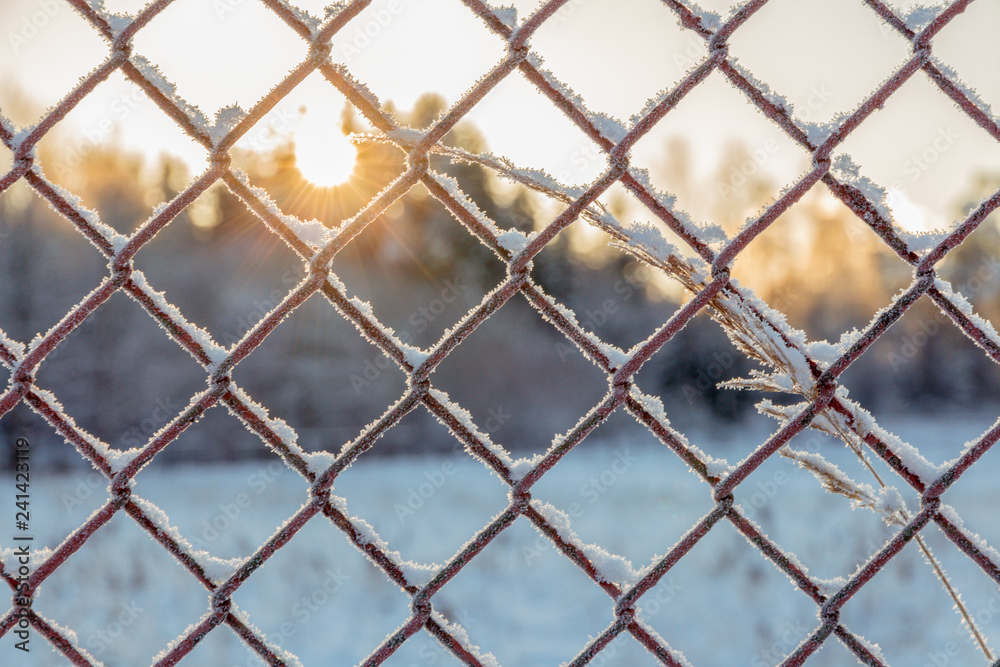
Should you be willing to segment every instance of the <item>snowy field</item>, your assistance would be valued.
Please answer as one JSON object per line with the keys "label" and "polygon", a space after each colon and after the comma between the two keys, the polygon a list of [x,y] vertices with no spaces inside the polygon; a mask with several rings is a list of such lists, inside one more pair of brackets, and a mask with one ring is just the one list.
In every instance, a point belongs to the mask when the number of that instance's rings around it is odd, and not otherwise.
{"label": "snowy field", "polygon": [[[773,665],[818,626],[817,608],[727,522],[721,522],[642,600],[641,617],[693,665]],[[522,519],[505,531],[433,599],[435,609],[465,627],[472,642],[502,665],[527,667],[564,664],[613,620],[613,601]],[[324,518],[314,519],[235,593],[234,604],[272,641],[310,665],[356,665],[409,617],[408,599]],[[118,514],[41,587],[35,609],[58,625],[75,629],[78,644],[108,666],[145,665],[209,609],[207,592],[123,512]],[[710,490],[666,448],[637,433],[635,438],[590,442],[572,452],[533,488],[534,497],[573,513],[572,526],[581,539],[627,558],[637,572],[651,564],[712,507]],[[349,513],[366,521],[406,559],[425,564],[445,562],[478,530],[507,505],[506,489],[497,477],[462,452],[436,458],[362,459],[338,478],[333,492],[347,499]],[[245,558],[307,500],[307,486],[297,474],[274,461],[254,461],[235,466],[194,468],[147,467],[137,478],[134,493],[166,511],[172,524],[195,545],[220,558]],[[796,553],[815,578],[847,577],[893,534],[876,515],[824,491],[810,474],[775,456],[740,487],[736,500],[782,548]],[[890,665],[989,665],[963,628],[949,598],[912,541],[842,612],[842,623],[879,648]],[[87,474],[54,475],[38,469],[31,493],[36,546],[55,546],[107,498],[104,486]],[[995,584],[932,526],[922,533],[967,603],[995,652],[1000,646],[1000,592]],[[985,540],[1000,545],[999,451],[990,452],[944,497]],[[945,463],[991,424],[990,416],[937,421],[884,423],[915,444],[935,463]],[[223,667],[261,664],[227,627],[210,633],[183,664]],[[460,664],[430,636],[421,631],[384,664],[401,667]],[[736,463],[767,435],[764,430],[690,437],[701,449]],[[0,643],[0,665],[66,665],[39,635],[32,635],[30,654],[15,651],[10,633]],[[621,636],[592,665],[658,665],[630,636]],[[840,446],[803,434],[792,444],[827,455],[860,481],[871,482]],[[856,665],[850,653],[832,638],[808,665]],[[901,488],[912,511],[917,495]]]}

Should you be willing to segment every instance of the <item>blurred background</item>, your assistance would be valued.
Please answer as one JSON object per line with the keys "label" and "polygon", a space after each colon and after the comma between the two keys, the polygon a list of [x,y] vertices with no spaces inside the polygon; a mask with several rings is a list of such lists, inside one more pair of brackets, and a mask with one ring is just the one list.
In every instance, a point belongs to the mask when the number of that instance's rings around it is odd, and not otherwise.
{"label": "blurred background", "polygon": [[[308,484],[222,407],[215,406],[138,473],[132,495],[161,529],[184,541],[215,582],[226,579],[312,499]],[[390,557],[417,586],[510,504],[509,485],[464,451],[447,429],[417,407],[335,480],[334,496],[352,523],[389,544]],[[811,168],[811,157],[715,71],[631,150],[630,160],[677,212],[732,237]],[[569,512],[580,543],[600,545],[626,579],[656,562],[717,504],[712,490],[651,432],[620,409],[532,487],[533,503]],[[125,512],[118,512],[44,580],[32,607],[103,665],[148,664],[211,609],[204,586]],[[612,600],[523,518],[504,530],[434,597],[434,609],[502,664],[532,667],[568,661],[615,620]],[[339,530],[318,515],[239,587],[232,604],[273,644],[311,664],[358,664],[411,616],[411,599]],[[640,602],[640,617],[695,664],[777,664],[817,628],[817,605],[726,521],[720,521]],[[732,274],[814,341],[831,341],[866,324],[913,280],[913,271],[820,182],[739,255]],[[430,378],[516,459],[544,451],[606,395],[608,379],[517,294],[452,352]],[[919,71],[835,151],[884,193],[899,233],[926,247],[1000,187],[1000,146]],[[36,166],[119,233],[131,234],[206,170],[208,156],[137,87],[116,72],[75,106],[38,144]],[[429,349],[505,277],[506,267],[418,185],[341,251],[331,265],[347,291],[408,343]],[[206,388],[205,371],[130,298],[119,292],[46,357],[35,378],[77,424],[121,452],[142,447]],[[138,251],[133,265],[190,320],[230,349],[304,278],[304,263],[240,200],[217,183]],[[851,396],[935,465],[945,465],[996,422],[1000,377],[995,364],[923,298],[841,377]],[[322,231],[349,219],[405,169],[403,151],[365,137],[373,128],[329,83],[313,73],[272,110],[232,149],[233,165],[280,208]],[[259,404],[294,428],[305,450],[338,452],[406,391],[404,374],[320,296],[312,296],[234,370],[234,380]],[[729,39],[729,56],[784,98],[797,123],[815,136],[844,118],[912,54],[912,47],[859,0],[771,0]],[[426,129],[506,54],[506,47],[459,0],[374,0],[334,38],[332,52],[403,126]],[[706,48],[661,0],[569,0],[531,39],[532,52],[608,124],[627,127],[705,58]],[[176,0],[136,36],[134,45],[208,121],[236,105],[248,111],[308,53],[307,46],[258,0]],[[22,180],[0,194],[0,332],[26,345],[46,333],[109,274],[102,255]],[[532,277],[598,337],[626,351],[650,336],[690,297],[676,281],[611,246],[607,235],[578,219],[533,260]],[[763,395],[717,387],[753,369],[704,313],[655,354],[635,378],[642,391],[662,399],[671,424],[709,455],[735,465],[779,426],[754,408]],[[781,457],[772,456],[734,491],[740,510],[829,590],[837,588],[899,531],[838,495]],[[15,132],[27,132],[108,56],[109,45],[63,0],[0,1],[0,115]],[[925,557],[911,541],[843,610],[841,621],[879,647],[890,664],[971,664],[984,659]],[[543,170],[567,187],[585,188],[607,170],[607,156],[516,71],[488,94],[443,141],[447,146],[508,157],[518,167]],[[36,564],[111,500],[108,482],[30,408],[21,404],[0,418],[0,465],[10,468],[15,438],[31,441],[33,546]],[[1000,109],[1000,2],[974,1],[933,39],[934,63],[975,91],[982,109]],[[561,212],[562,204],[480,167],[432,158],[501,229],[538,230]],[[993,214],[937,268],[994,327],[1000,320],[1000,216]],[[922,534],[991,646],[1000,645],[997,584],[931,524]],[[998,543],[996,446],[947,491],[947,501],[988,547]],[[870,484],[873,469],[899,488],[908,508],[921,507],[921,497],[874,456],[868,470],[842,442],[809,430],[791,442]],[[263,665],[237,635],[222,628],[208,634],[191,653],[191,664]],[[417,633],[386,664],[459,664],[430,633]],[[657,220],[620,185],[599,201],[625,225]],[[36,635],[28,663],[10,641],[0,642],[0,664],[63,665],[66,658]],[[591,664],[651,664],[655,659],[623,635]],[[808,664],[839,666],[856,662],[844,645],[831,639]],[[941,9],[899,0],[891,5],[917,30]],[[142,9],[143,0],[89,0],[120,18]],[[729,17],[730,0],[701,0],[707,22]],[[317,21],[347,3],[297,0]],[[523,21],[540,2],[515,0],[504,13]],[[0,174],[12,168],[12,152],[0,144]],[[16,557],[0,540],[0,559],[10,572]]]}
{"label": "blurred background", "polygon": [[[632,164],[648,170],[653,185],[698,223],[718,225],[731,237],[809,168],[809,157],[715,72],[635,147]],[[865,326],[912,278],[912,270],[819,183],[740,256],[733,274],[814,340],[837,341],[842,333]],[[123,76],[115,72],[39,142],[38,157],[45,174],[121,233],[129,234],[206,169],[206,155]],[[376,317],[415,344],[427,349],[503,278],[505,268],[418,184],[336,257],[333,266],[349,294],[371,303]],[[518,296],[482,326],[436,370],[431,380],[467,408],[496,441],[514,451],[541,452],[603,397],[607,379]],[[118,293],[75,331],[39,368],[38,383],[58,397],[77,424],[120,450],[141,446],[205,387],[204,371],[129,298]],[[240,200],[216,184],[138,253],[134,265],[192,321],[229,348],[301,281],[304,265]],[[913,234],[947,230],[1000,185],[1000,148],[919,71],[834,154],[850,153],[862,173],[884,188],[899,229]],[[405,376],[326,302],[314,296],[237,368],[234,378],[251,396],[296,429],[305,449],[337,451],[405,391]],[[349,143],[345,135],[372,130],[331,85],[313,74],[236,145],[233,162],[286,213],[333,228],[353,215],[405,168],[401,150],[371,142]],[[848,113],[909,54],[906,44],[859,2],[778,2],[738,30],[731,49],[740,62],[786,97],[799,123],[819,127]],[[334,42],[333,56],[363,80],[402,124],[425,129],[503,54],[503,45],[460,2],[373,2]],[[540,30],[532,45],[554,72],[582,95],[592,110],[625,122],[704,58],[705,43],[684,31],[658,1],[571,1]],[[140,33],[135,45],[208,117],[235,103],[247,109],[304,56],[304,45],[258,2],[179,0]],[[1000,386],[996,366],[924,299],[843,376],[852,396],[878,416],[933,411],[961,414],[988,411]],[[21,180],[0,197],[0,329],[23,343],[48,330],[108,273],[103,257]],[[601,338],[626,350],[646,338],[688,297],[677,283],[608,245],[608,236],[577,220],[535,260],[533,277]],[[107,55],[107,45],[68,5],[20,0],[0,7],[0,19],[10,31],[0,63],[0,112],[17,127],[29,127]],[[448,146],[509,156],[517,166],[544,169],[568,186],[586,186],[607,167],[606,156],[517,73],[494,90],[446,139]],[[745,375],[750,367],[707,316],[701,315],[657,354],[637,376],[642,389],[662,398],[677,428],[727,431],[757,419],[754,394],[718,389],[718,382]],[[561,205],[478,167],[437,158],[434,167],[448,173],[500,227],[531,231],[554,219]],[[997,50],[976,36],[1000,20],[996,3],[976,3],[935,39],[935,55],[977,89],[983,102],[1000,101]],[[996,214],[941,264],[940,273],[969,298],[979,313],[995,322],[1000,310],[998,224]],[[261,443],[223,410],[215,410],[161,455],[168,461],[242,458],[266,453]],[[423,410],[413,412],[378,444],[376,454],[418,453],[454,447]],[[0,420],[0,439],[8,448],[15,434],[27,434],[58,467],[83,463],[23,404]],[[655,218],[618,185],[600,201],[625,224]],[[134,12],[143,3],[105,0],[107,11]],[[0,146],[0,170],[11,167],[11,152]],[[522,18],[537,5],[527,0],[515,6]],[[853,33],[861,36],[849,50],[838,46]],[[724,18],[729,7],[704,5]],[[920,5],[900,7],[919,18]],[[817,16],[829,24],[815,35]]]}

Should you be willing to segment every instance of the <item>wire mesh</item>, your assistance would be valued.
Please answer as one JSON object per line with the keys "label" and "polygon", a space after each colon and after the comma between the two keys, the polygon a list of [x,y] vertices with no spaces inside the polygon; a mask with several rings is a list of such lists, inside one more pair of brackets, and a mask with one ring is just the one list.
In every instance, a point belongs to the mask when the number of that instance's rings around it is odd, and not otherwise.
{"label": "wire mesh", "polygon": [[[134,37],[173,2],[156,0],[128,21],[108,14],[99,1],[67,0],[111,45],[107,59],[34,126],[20,132],[0,116],[0,139],[14,153],[14,167],[0,179],[0,193],[22,178],[105,255],[110,270],[101,282],[52,329],[27,346],[0,334],[0,359],[11,372],[11,382],[0,398],[0,416],[24,401],[108,479],[110,499],[24,577],[6,564],[0,571],[15,595],[0,623],[0,637],[26,622],[75,665],[96,664],[70,633],[32,610],[33,597],[40,586],[115,515],[124,511],[210,592],[211,608],[159,656],[156,665],[172,665],[184,659],[208,634],[227,624],[266,664],[285,665],[289,657],[236,613],[234,593],[308,523],[325,517],[392,581],[412,597],[410,618],[370,654],[364,665],[380,664],[423,628],[466,665],[484,664],[476,649],[435,610],[435,595],[520,516],[528,520],[608,596],[615,620],[579,652],[572,665],[591,663],[617,636],[628,633],[664,665],[683,665],[680,655],[644,621],[636,605],[721,520],[731,524],[818,606],[821,621],[781,664],[801,665],[833,635],[866,665],[887,663],[839,617],[844,605],[932,522],[993,581],[1000,583],[996,552],[965,529],[957,515],[942,508],[942,496],[1000,439],[1000,423],[988,431],[939,477],[929,481],[837,392],[839,376],[923,295],[927,297],[995,362],[1000,363],[1000,338],[935,271],[936,265],[1000,205],[1000,191],[987,198],[935,247],[922,253],[910,248],[869,191],[835,174],[830,154],[913,75],[921,70],[975,123],[1000,142],[1000,128],[988,108],[932,57],[932,38],[973,1],[956,0],[917,30],[881,0],[864,0],[873,13],[912,45],[912,55],[854,111],[819,137],[800,126],[779,99],[730,60],[727,42],[768,0],[749,0],[720,24],[682,0],[662,0],[682,25],[708,45],[708,55],[675,87],[652,102],[630,129],[612,127],[590,111],[531,52],[531,37],[567,0],[551,0],[518,25],[507,10],[476,0],[460,0],[507,43],[506,55],[430,128],[420,133],[399,126],[362,82],[330,59],[331,41],[371,0],[340,3],[322,21],[280,0],[259,0],[309,45],[309,55],[246,114],[211,123],[172,93],[152,65],[133,50]],[[922,497],[920,511],[838,590],[829,591],[743,514],[734,501],[734,491],[756,468],[822,415],[832,415]],[[913,269],[913,280],[836,361],[822,363],[746,290],[730,281],[730,267],[743,249],[820,180]],[[532,486],[619,408],[631,414],[703,478],[715,504],[634,586],[612,584],[591,552],[553,520],[532,497]],[[717,252],[629,163],[631,147],[715,70],[719,72],[812,157],[812,168]],[[380,437],[419,405],[432,412],[464,447],[509,485],[509,505],[424,585],[418,585],[378,539],[357,525],[330,497],[337,475],[375,446]],[[722,470],[684,442],[632,379],[647,360],[700,312],[721,304],[736,310],[803,363],[805,404],[739,465]],[[196,552],[140,499],[133,484],[136,474],[210,408],[223,404],[310,484],[309,501],[227,578],[214,580]],[[449,396],[432,386],[430,373],[483,322],[518,292],[608,377],[607,395],[528,469],[513,469],[504,453]],[[689,285],[696,295],[647,339],[625,353],[586,330],[529,276],[532,259],[562,230],[582,216],[594,215],[591,205],[616,182],[626,188],[700,257],[707,269]],[[231,147],[312,72],[317,72],[352,103],[386,140],[407,154],[406,170],[316,249],[297,235],[287,217],[231,167]],[[608,169],[579,196],[566,195],[566,209],[538,232],[511,241],[453,184],[430,166],[429,156],[464,115],[517,70],[608,155]],[[271,419],[232,379],[233,370],[305,300],[319,293],[407,374],[407,390],[323,470],[313,469],[288,428]],[[211,388],[199,394],[126,463],[114,466],[105,454],[109,447],[75,425],[34,378],[41,363],[69,334],[119,290],[132,298],[203,368]],[[506,277],[428,351],[410,347],[350,298],[330,268],[332,259],[394,202],[419,183],[506,265]],[[87,95],[117,70],[124,74],[210,155],[210,168],[127,237],[119,234],[42,175],[35,153],[36,144]],[[306,277],[228,350],[189,323],[132,265],[137,252],[211,186],[220,181],[304,262]],[[655,255],[626,229],[605,221],[604,230],[647,261],[668,270],[669,258]],[[528,183],[528,172],[508,172]]]}

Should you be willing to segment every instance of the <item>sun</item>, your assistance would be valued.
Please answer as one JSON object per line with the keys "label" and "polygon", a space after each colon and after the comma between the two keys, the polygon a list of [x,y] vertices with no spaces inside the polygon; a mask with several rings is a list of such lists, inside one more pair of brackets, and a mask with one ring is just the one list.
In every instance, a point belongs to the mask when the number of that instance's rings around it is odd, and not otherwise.
{"label": "sun", "polygon": [[340,121],[335,118],[326,118],[318,114],[306,114],[295,132],[295,157],[296,165],[304,178],[317,186],[326,187],[339,185],[348,181],[353,172],[357,156],[356,148],[340,130]]}

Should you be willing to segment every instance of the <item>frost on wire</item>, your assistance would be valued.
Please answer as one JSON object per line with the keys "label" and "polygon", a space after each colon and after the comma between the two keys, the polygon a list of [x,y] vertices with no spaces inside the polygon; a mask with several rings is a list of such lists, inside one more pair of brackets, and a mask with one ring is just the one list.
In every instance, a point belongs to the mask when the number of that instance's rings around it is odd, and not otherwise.
{"label": "frost on wire", "polygon": [[[415,633],[425,629],[459,660],[470,665],[498,664],[471,642],[465,629],[434,609],[434,595],[519,517],[527,520],[607,596],[614,621],[580,650],[572,664],[587,664],[623,632],[629,634],[663,665],[687,665],[685,657],[646,623],[637,608],[643,596],[720,521],[727,520],[816,603],[820,622],[782,663],[798,666],[834,636],[867,665],[886,665],[879,649],[840,622],[839,609],[907,543],[932,521],[991,578],[1000,584],[1000,553],[970,530],[941,497],[1000,437],[1000,423],[947,464],[933,466],[914,448],[882,428],[837,385],[837,377],[921,296],[926,295],[995,362],[1000,363],[1000,336],[933,268],[1000,204],[1000,191],[987,199],[951,232],[934,236],[908,234],[895,225],[883,191],[845,155],[830,159],[833,150],[916,71],[922,70],[975,122],[1000,142],[999,121],[987,104],[930,53],[930,39],[970,2],[959,0],[897,14],[880,0],[865,0],[877,17],[914,45],[914,54],[855,110],[822,125],[798,123],[787,100],[728,57],[727,39],[767,1],[752,0],[723,17],[682,0],[664,0],[682,25],[707,42],[710,53],[674,88],[654,97],[628,124],[594,111],[531,51],[531,35],[567,1],[550,1],[529,16],[479,0],[460,0],[510,46],[506,56],[424,133],[401,128],[365,84],[328,58],[327,44],[369,1],[337,2],[318,18],[282,0],[259,0],[311,46],[309,55],[252,108],[226,107],[212,120],[180,96],[159,69],[132,48],[132,39],[172,1],[155,1],[134,17],[109,13],[102,0],[65,0],[109,42],[109,57],[32,128],[16,128],[0,114],[0,139],[14,153],[14,167],[0,178],[0,193],[22,178],[101,252],[109,263],[107,277],[48,331],[26,344],[0,332],[0,360],[11,372],[11,382],[0,398],[0,416],[24,400],[108,480],[109,499],[56,549],[32,552],[26,596],[30,599],[55,570],[118,512],[124,511],[207,589],[211,604],[155,658],[158,665],[177,664],[209,633],[226,624],[268,665],[298,664],[298,658],[270,642],[232,601],[235,591],[307,523],[324,517],[412,599],[411,617],[376,646],[364,664],[381,664]],[[837,343],[811,342],[747,289],[729,278],[729,268],[743,248],[820,179],[914,269],[914,281],[863,330],[849,332]],[[770,119],[814,157],[814,167],[731,239],[718,227],[697,224],[676,208],[671,195],[654,191],[645,172],[629,165],[629,149],[713,70],[718,70]],[[555,438],[545,454],[516,460],[485,433],[457,398],[432,386],[430,372],[475,329],[518,292],[609,378],[609,392],[573,428]],[[506,278],[427,350],[407,345],[329,270],[330,262],[359,232],[419,182],[509,268]],[[335,478],[408,413],[418,408],[430,411],[474,457],[509,486],[509,504],[443,565],[404,561],[368,523],[350,514],[347,499],[332,494]],[[209,169],[125,238],[70,193],[47,181],[34,152],[39,139],[114,71],[118,69],[210,154]],[[648,565],[636,564],[578,537],[565,510],[532,498],[531,486],[618,408],[628,411],[708,484],[716,505],[671,548]],[[72,422],[54,395],[35,384],[34,373],[50,352],[117,290],[133,298],[204,370],[209,385],[142,447],[121,454]],[[228,149],[304,78],[316,70],[348,99],[377,131],[375,139],[396,145],[408,156],[407,169],[357,214],[336,228],[290,216],[229,163]],[[134,485],[135,475],[207,410],[222,404],[310,485],[309,500],[246,560],[222,560],[194,547]],[[228,350],[191,322],[131,264],[136,253],[213,183],[221,181],[294,251],[308,268],[301,283]],[[295,309],[317,291],[408,377],[406,392],[338,453],[307,454],[297,443],[296,429],[275,417],[232,381],[232,371]],[[800,456],[797,462],[897,523],[900,531],[851,578],[816,580],[799,559],[765,536],[734,501],[733,489],[802,430],[811,427],[855,438],[898,473],[893,485],[907,484],[920,494],[920,507],[906,507],[894,485],[879,489],[855,483],[820,459]],[[710,458],[671,427],[661,401],[640,391],[631,379],[649,358],[701,311],[711,312],[741,349],[764,360],[769,372],[744,380],[754,386],[801,394],[794,406],[761,405],[782,427],[741,462]],[[580,217],[609,233],[620,248],[686,284],[693,297],[646,340],[625,351],[586,331],[573,312],[542,290],[528,274],[532,260],[556,234]],[[587,188],[570,188],[548,175],[491,155],[459,155],[439,142],[469,109],[516,69],[608,155],[608,171]],[[563,201],[568,208],[545,227],[529,234],[503,229],[477,208],[455,180],[430,168],[427,156],[450,153],[454,159],[475,161],[516,182]],[[100,665],[73,633],[23,605],[11,607],[0,620],[0,636],[11,631],[21,614],[74,665]],[[654,225],[624,226],[596,203],[598,197],[618,181],[685,245],[684,258]],[[14,550],[1,549],[0,574],[16,590]]]}

